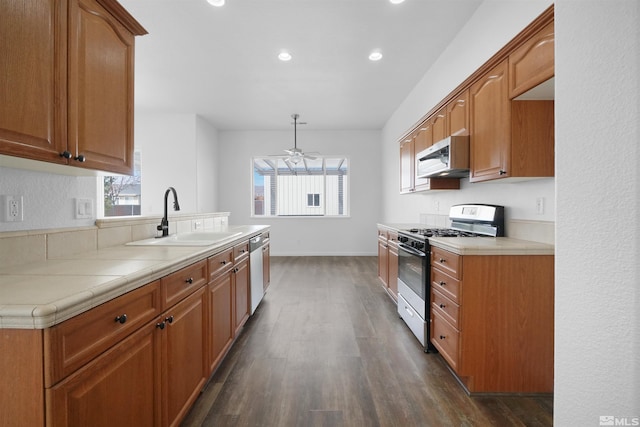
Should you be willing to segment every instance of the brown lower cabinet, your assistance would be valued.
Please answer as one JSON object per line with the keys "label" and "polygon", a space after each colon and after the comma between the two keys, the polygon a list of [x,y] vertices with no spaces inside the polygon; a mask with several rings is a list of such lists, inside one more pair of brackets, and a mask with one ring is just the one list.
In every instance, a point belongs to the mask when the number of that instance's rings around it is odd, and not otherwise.
{"label": "brown lower cabinet", "polygon": [[160,279],[134,290],[48,329],[42,330],[0,329],[0,370],[4,378],[0,385],[0,425],[61,426],[177,426],[182,421],[212,373],[219,365],[249,316],[250,308],[249,256],[248,241],[236,245]]}
{"label": "brown lower cabinet", "polygon": [[470,393],[553,393],[554,319],[554,255],[460,255],[432,246],[431,259],[431,340],[465,388]]}

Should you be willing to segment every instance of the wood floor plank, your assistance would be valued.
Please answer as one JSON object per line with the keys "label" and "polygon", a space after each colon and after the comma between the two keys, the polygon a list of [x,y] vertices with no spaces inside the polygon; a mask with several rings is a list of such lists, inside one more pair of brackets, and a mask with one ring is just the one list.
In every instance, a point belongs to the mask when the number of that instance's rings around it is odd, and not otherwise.
{"label": "wood floor plank", "polygon": [[395,305],[387,295],[377,277],[377,259],[373,257],[271,257],[271,285],[262,303],[246,324],[240,336],[183,423],[183,427],[218,426],[530,426],[552,426],[553,400],[551,396],[467,396],[438,353],[426,353],[397,314]]}

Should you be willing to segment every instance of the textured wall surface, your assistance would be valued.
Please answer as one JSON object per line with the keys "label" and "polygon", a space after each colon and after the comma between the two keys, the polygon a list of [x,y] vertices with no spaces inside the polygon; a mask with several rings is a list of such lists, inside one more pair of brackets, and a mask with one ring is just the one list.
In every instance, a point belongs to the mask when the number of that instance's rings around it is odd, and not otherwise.
{"label": "textured wall surface", "polygon": [[[77,177],[3,167],[0,167],[0,195],[23,195],[24,222],[0,222],[0,232],[9,231],[56,228],[79,227],[94,224],[95,220],[97,186],[95,177]],[[87,198],[93,200],[93,219],[75,219],[75,198]]]}
{"label": "textured wall surface", "polygon": [[639,31],[640,3],[635,0],[586,1],[558,0],[556,4],[556,165],[557,174],[555,390],[554,419],[557,426],[600,426],[600,416],[614,416],[627,423],[614,425],[637,425],[640,421],[640,261],[639,208],[640,188],[639,116],[640,35]]}

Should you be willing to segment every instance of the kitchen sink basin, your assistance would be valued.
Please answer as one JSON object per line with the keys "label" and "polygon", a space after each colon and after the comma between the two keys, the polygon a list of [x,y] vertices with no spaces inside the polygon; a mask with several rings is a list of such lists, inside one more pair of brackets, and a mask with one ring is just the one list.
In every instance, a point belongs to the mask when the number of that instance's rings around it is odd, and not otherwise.
{"label": "kitchen sink basin", "polygon": [[229,231],[203,231],[201,232],[193,232],[176,234],[160,238],[151,238],[127,243],[127,245],[134,246],[210,246],[243,234],[241,232]]}

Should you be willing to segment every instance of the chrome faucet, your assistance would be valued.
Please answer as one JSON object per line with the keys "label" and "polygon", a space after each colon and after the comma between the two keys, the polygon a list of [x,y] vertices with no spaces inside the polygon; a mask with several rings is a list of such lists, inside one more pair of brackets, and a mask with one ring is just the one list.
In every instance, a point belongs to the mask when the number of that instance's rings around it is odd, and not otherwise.
{"label": "chrome faucet", "polygon": [[160,225],[157,226],[157,230],[162,232],[162,236],[157,237],[165,237],[169,235],[168,208],[167,210],[168,199],[169,193],[172,192],[174,201],[174,210],[179,212],[180,208],[176,191],[173,187],[169,187],[166,191],[164,197],[164,215],[161,221]]}

